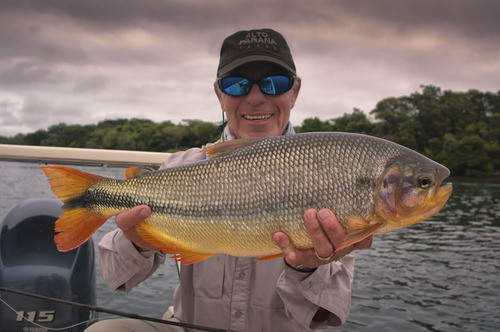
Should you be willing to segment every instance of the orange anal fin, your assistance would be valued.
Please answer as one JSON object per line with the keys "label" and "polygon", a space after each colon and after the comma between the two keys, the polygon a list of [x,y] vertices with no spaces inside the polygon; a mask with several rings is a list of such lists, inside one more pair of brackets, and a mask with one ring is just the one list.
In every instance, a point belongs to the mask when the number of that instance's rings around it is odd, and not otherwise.
{"label": "orange anal fin", "polygon": [[256,261],[262,261],[269,260],[277,258],[283,257],[283,253],[279,253],[277,254],[270,255],[268,256],[264,256],[256,259]]}
{"label": "orange anal fin", "polygon": [[200,153],[205,152],[211,158],[216,158],[221,156],[226,155],[241,147],[242,147],[253,143],[263,138],[256,137],[258,138],[246,138],[233,140],[215,144],[200,151]]}
{"label": "orange anal fin", "polygon": [[174,260],[179,261],[184,265],[188,265],[202,261],[212,256],[212,254],[207,254],[193,253],[183,252],[183,253],[171,255],[170,257],[176,259]]}
{"label": "orange anal fin", "polygon": [[180,241],[169,236],[159,231],[151,225],[144,221],[143,221],[136,225],[136,229],[141,238],[153,246],[173,256],[170,256],[185,265],[196,263],[212,256],[213,254],[200,253],[192,251],[184,244]]}
{"label": "orange anal fin", "polygon": [[125,175],[127,179],[129,179],[139,177],[149,172],[148,170],[141,167],[136,166],[132,166],[128,168],[127,168],[125,172]]}
{"label": "orange anal fin", "polygon": [[109,217],[101,215],[81,207],[70,210],[64,212],[55,223],[55,231],[60,233],[55,235],[54,240],[59,251],[64,252],[69,251],[78,247],[87,241],[92,235]]}
{"label": "orange anal fin", "polygon": [[343,240],[338,247],[335,248],[335,253],[358,242],[372,235],[380,228],[386,223],[384,222],[375,222],[371,223],[364,220],[360,218],[352,218],[348,223],[347,235]]}

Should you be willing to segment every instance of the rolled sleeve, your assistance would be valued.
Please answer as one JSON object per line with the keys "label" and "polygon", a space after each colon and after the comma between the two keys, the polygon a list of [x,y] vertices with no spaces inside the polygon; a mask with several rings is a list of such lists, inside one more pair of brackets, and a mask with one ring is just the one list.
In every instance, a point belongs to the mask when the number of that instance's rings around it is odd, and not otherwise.
{"label": "rolled sleeve", "polygon": [[134,287],[147,278],[152,275],[159,265],[164,263],[165,257],[164,253],[151,251],[139,252],[130,241],[125,238],[121,230],[118,229],[105,235],[99,243],[99,259],[100,271],[104,281],[111,289],[128,293]]}
{"label": "rolled sleeve", "polygon": [[[318,267],[315,271],[304,278],[304,273],[296,271],[289,267],[286,267],[284,272],[278,280],[277,285],[278,293],[285,304],[288,317],[293,320],[300,326],[308,328],[324,328],[328,326],[339,326],[343,324],[350,312],[354,265],[354,254],[350,254],[338,261]],[[327,319],[321,322],[313,322],[313,318],[320,308],[324,308],[331,313]]]}

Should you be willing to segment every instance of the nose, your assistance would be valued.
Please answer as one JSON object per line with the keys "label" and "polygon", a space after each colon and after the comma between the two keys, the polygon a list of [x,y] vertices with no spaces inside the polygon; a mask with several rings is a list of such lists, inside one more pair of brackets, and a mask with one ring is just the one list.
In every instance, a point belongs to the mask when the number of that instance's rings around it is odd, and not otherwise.
{"label": "nose", "polygon": [[250,91],[246,96],[246,100],[249,104],[254,105],[258,105],[264,102],[266,97],[264,93],[259,88],[258,84],[252,84],[251,90]]}

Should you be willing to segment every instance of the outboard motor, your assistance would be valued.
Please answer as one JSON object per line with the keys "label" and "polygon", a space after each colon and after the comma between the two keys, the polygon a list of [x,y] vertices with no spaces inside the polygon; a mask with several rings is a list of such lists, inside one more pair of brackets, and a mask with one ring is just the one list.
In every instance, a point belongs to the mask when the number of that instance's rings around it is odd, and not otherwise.
{"label": "outboard motor", "polygon": [[[67,252],[59,252],[54,242],[54,223],[62,213],[61,202],[55,199],[34,199],[25,202],[13,208],[0,225],[0,287],[17,290],[40,295],[94,306],[96,302],[96,285],[94,259],[94,245],[91,239],[77,249]],[[0,292],[0,298],[16,310],[15,313],[4,304],[0,302],[0,331],[45,331],[31,322],[50,328],[57,328],[69,326],[89,320],[89,311],[68,305],[6,292]],[[83,324],[64,331],[83,331],[87,326]]]}

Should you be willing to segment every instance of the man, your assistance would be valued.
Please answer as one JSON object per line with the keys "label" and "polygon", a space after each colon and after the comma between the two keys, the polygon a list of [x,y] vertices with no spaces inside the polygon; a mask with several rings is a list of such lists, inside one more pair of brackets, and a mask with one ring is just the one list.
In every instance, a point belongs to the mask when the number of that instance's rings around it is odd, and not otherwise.
{"label": "man", "polygon": [[[195,264],[182,266],[180,274],[180,283],[174,294],[174,317],[182,322],[210,327],[240,331],[297,331],[341,325],[347,318],[350,306],[354,266],[354,255],[349,253],[355,249],[370,248],[371,237],[336,253],[335,248],[343,239],[345,232],[331,211],[308,209],[304,215],[304,221],[313,241],[314,249],[298,250],[292,246],[286,234],[279,232],[274,235],[274,240],[283,251],[284,257],[267,261],[256,261],[252,258],[217,255]],[[289,47],[281,34],[270,29],[240,31],[226,38],[222,45],[214,90],[227,117],[227,123],[222,134],[222,141],[248,137],[261,137],[294,134],[289,120],[290,112],[295,104],[301,85]],[[165,259],[165,255],[144,241],[135,231],[135,225],[150,215],[150,209],[146,206],[139,206],[117,216],[116,221],[119,229],[106,235],[99,244],[101,273],[106,283],[113,289],[127,292],[152,274]],[[197,148],[173,154],[163,162],[162,168],[177,166],[208,158]],[[172,327],[131,320],[121,320],[113,323],[116,330],[142,331],[146,330],[175,331]],[[113,331],[109,323],[93,325],[89,330]]]}

